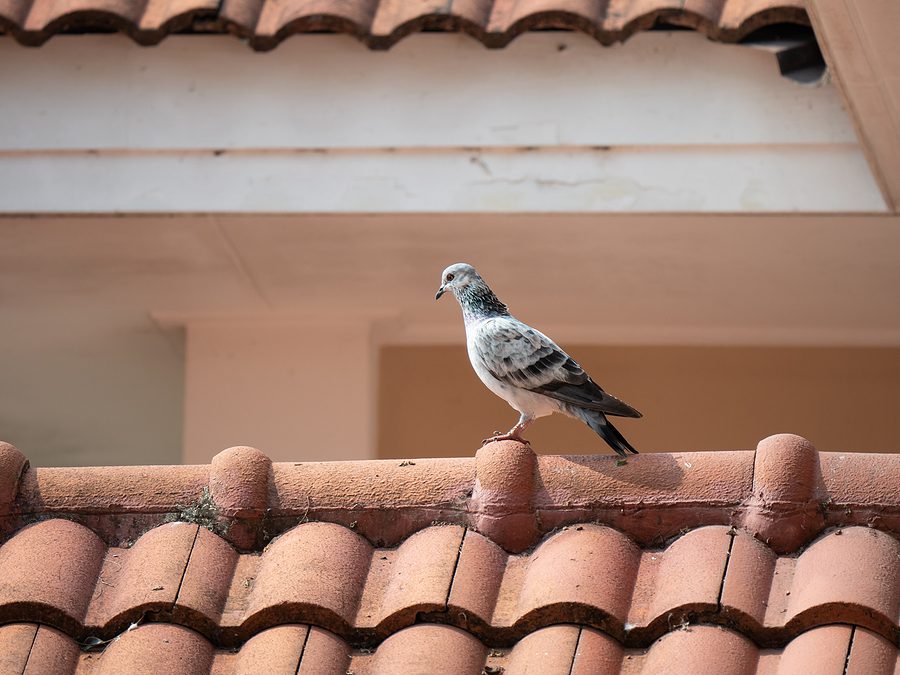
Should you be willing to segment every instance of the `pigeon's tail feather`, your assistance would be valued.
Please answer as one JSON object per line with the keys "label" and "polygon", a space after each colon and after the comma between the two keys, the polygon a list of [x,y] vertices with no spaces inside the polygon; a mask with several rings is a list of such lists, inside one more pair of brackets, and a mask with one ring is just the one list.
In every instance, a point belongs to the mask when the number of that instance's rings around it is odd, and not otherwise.
{"label": "pigeon's tail feather", "polygon": [[638,452],[613,425],[602,412],[568,405],[568,411],[574,416],[582,420],[614,450],[618,455],[625,457],[629,454],[638,454]]}

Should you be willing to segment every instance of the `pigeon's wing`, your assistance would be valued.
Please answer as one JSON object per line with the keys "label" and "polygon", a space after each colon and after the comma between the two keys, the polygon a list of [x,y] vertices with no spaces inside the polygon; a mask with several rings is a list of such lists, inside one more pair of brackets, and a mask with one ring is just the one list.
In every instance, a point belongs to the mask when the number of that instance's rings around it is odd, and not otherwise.
{"label": "pigeon's wing", "polygon": [[615,416],[642,417],[640,412],[604,391],[592,381],[585,371],[547,336],[513,318],[504,317],[484,321],[475,332],[473,344],[476,352],[489,372],[501,382],[547,396],[560,401]]}

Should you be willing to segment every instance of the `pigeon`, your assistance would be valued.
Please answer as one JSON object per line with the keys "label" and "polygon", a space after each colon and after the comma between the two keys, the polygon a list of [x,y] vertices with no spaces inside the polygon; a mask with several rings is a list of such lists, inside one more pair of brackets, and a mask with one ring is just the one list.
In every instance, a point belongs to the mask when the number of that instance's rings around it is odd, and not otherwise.
{"label": "pigeon", "polygon": [[583,421],[621,457],[638,452],[610,422],[607,416],[640,418],[643,414],[601,389],[575,361],[546,335],[513,317],[474,268],[467,263],[457,263],[445,268],[435,300],[449,291],[455,296],[462,310],[466,333],[468,355],[473,369],[486,387],[520,413],[519,421],[505,434],[497,434],[484,440],[485,444],[493,441],[513,440],[528,444],[521,434],[535,419],[558,412]]}

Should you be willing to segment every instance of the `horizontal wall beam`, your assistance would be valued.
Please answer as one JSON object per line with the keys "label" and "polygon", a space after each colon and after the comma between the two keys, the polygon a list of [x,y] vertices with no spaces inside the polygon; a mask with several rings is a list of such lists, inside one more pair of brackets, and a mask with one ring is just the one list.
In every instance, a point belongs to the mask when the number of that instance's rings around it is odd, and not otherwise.
{"label": "horizontal wall beam", "polygon": [[754,212],[882,212],[885,205],[859,148],[849,143],[823,146],[802,145],[717,148],[597,148],[576,150],[466,150],[430,152],[258,152],[118,153],[0,154],[0,213],[205,212],[389,213],[394,212]]}
{"label": "horizontal wall beam", "polygon": [[643,33],[619,48],[598,49],[589,36],[540,32],[524,36],[504,50],[488,51],[463,36],[425,34],[409,38],[388,53],[371,53],[345,36],[321,35],[287,42],[269,55],[251,54],[229,37],[175,36],[152,50],[103,36],[60,37],[36,51],[0,41],[0,60],[7,66],[0,109],[0,213],[271,212],[302,213],[497,212],[881,212],[885,206],[833,84],[805,88],[780,76],[773,55],[739,46],[715,44],[688,33]]}

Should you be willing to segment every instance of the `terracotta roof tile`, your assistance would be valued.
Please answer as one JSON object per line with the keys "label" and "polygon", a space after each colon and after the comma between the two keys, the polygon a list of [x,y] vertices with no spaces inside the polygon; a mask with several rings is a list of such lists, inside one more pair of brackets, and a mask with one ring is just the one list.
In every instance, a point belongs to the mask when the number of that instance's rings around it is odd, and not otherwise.
{"label": "terracotta roof tile", "polygon": [[602,675],[618,673],[654,675],[662,672],[673,675],[760,675],[846,672],[850,675],[893,675],[900,664],[897,646],[866,629],[849,626],[828,626],[811,629],[789,642],[784,649],[761,650],[739,633],[717,626],[697,625],[667,633],[645,649],[624,649],[615,640],[593,629],[574,625],[560,625],[537,630],[509,649],[490,649],[468,633],[455,627],[421,623],[392,635],[374,650],[354,650],[341,639],[320,628],[296,625],[268,629],[251,639],[236,652],[215,649],[204,637],[184,627],[167,624],[147,624],[122,634],[101,653],[81,652],[74,641],[52,628],[28,624],[13,624],[0,627],[0,643],[11,650],[2,656],[19,671],[32,675],[106,675],[111,674],[148,675],[167,671],[181,675],[255,675],[259,673],[353,673],[357,675],[403,675],[434,672],[435,663],[441,663],[440,673],[467,675],[488,672],[516,675]]}
{"label": "terracotta roof tile", "polygon": [[447,675],[469,675],[477,672],[485,662],[487,655],[487,650],[483,644],[471,634],[459,629],[451,627],[425,624],[406,629],[393,634],[379,646],[369,667],[361,671],[389,675],[405,675],[409,673],[423,673],[432,672],[436,664],[442,664],[440,670]]}
{"label": "terracotta roof tile", "polygon": [[164,31],[174,32],[189,27],[194,17],[210,16],[217,11],[220,3],[216,0],[147,0],[140,21],[137,25],[138,35],[158,33]]}
{"label": "terracotta roof tile", "polygon": [[650,649],[643,660],[642,669],[649,673],[691,673],[695,675],[753,675],[756,671],[759,656],[757,647],[748,639],[741,634],[717,627],[699,626],[669,632],[660,638]]}
{"label": "terracotta roof tile", "polygon": [[[625,655],[625,651],[620,643],[604,633],[595,630],[579,627],[578,637],[575,650],[572,656],[570,675],[591,675],[597,673],[616,673],[622,671],[627,671],[630,661],[634,659],[634,654]],[[543,629],[540,633],[551,629]],[[568,649],[564,649],[564,653],[568,653]]]}
{"label": "terracotta roof tile", "polygon": [[[581,632],[581,627],[574,625],[557,625],[530,633],[517,643],[504,659],[506,672],[539,675],[546,673],[566,673],[570,670]],[[496,668],[501,658],[499,650],[494,650],[488,662]],[[621,654],[621,648],[611,639],[606,637]],[[591,672],[605,672],[599,668],[592,668]]]}
{"label": "terracotta roof tile", "polygon": [[[235,603],[246,603],[252,579],[248,581],[250,574],[244,571],[250,562],[249,558],[243,561],[234,549],[224,540],[202,527],[177,524],[178,527],[193,527],[196,537],[184,566],[179,569],[181,575],[175,588],[176,594],[169,606],[172,610],[174,620],[190,625],[204,626],[211,635],[217,626],[234,624]],[[164,592],[166,587],[159,583],[150,589],[154,594]]]}
{"label": "terracotta roof tile", "polygon": [[0,621],[15,621],[24,608],[28,608],[33,620],[51,623],[70,633],[77,634],[84,623],[101,567],[106,549],[102,541],[92,532],[83,526],[67,520],[49,520],[39,525],[25,528],[0,548]]}
{"label": "terracotta roof tile", "polygon": [[475,35],[484,35],[484,28],[489,21],[492,3],[488,0],[458,0],[450,3],[445,0],[381,0],[377,5],[370,32],[371,38],[377,46],[388,46],[404,36],[424,29],[454,31],[464,29]]}
{"label": "terracotta roof tile", "polygon": [[306,622],[326,628],[355,644],[374,644],[425,616],[441,616],[441,622],[455,624],[491,644],[511,644],[537,628],[568,621],[597,627],[629,646],[647,644],[683,622],[696,619],[736,626],[760,645],[777,645],[811,627],[841,622],[864,626],[890,639],[900,634],[900,543],[892,535],[860,526],[827,533],[798,556],[777,556],[745,532],[714,525],[687,532],[665,548],[642,550],[618,531],[591,524],[570,527],[548,537],[531,552],[510,556],[480,534],[455,526],[432,526],[415,534],[396,549],[378,549],[345,527],[326,523],[304,523],[281,535],[261,554],[237,554],[217,536],[194,524],[172,523],[152,529],[129,548],[104,548],[87,528],[64,520],[47,520],[24,529],[0,547],[0,616],[6,621],[35,621],[58,627],[74,637],[111,637],[151,615],[171,618],[227,646],[239,645],[267,627]]}
{"label": "terracotta roof tile", "polygon": [[806,672],[814,666],[821,672],[843,673],[853,627],[845,625],[827,626],[802,634],[788,645],[778,661],[781,669],[789,673]]}
{"label": "terracotta roof tile", "polygon": [[[27,655],[27,661],[23,671],[8,671],[11,672],[20,672],[24,675],[56,675],[73,672],[78,662],[80,651],[79,645],[66,635],[56,630],[33,624],[29,626],[35,630],[34,640]],[[22,624],[14,624],[13,629],[18,628]]]}
{"label": "terracotta roof tile", "polygon": [[848,654],[845,669],[846,675],[881,675],[895,675],[900,672],[900,655],[893,644],[880,635],[864,629],[853,627],[850,634]]}
{"label": "terracotta roof tile", "polygon": [[119,0],[67,0],[63,2],[56,0],[32,0],[23,28],[26,33],[52,33],[58,30],[66,19],[80,15],[86,19],[95,22],[105,20],[112,24],[118,24],[123,27],[140,22],[142,12],[142,5],[135,3],[124,3]]}
{"label": "terracotta roof tile", "polygon": [[[890,673],[897,667],[900,632],[900,455],[821,454],[800,437],[785,435],[764,439],[755,451],[640,455],[620,467],[612,457],[540,457],[518,443],[491,443],[472,459],[275,464],[255,448],[234,448],[219,454],[209,466],[31,469],[18,449],[0,446],[0,672],[73,673],[171,672],[224,674],[270,672],[422,673],[439,658],[443,672],[477,673],[485,666],[507,673],[724,673],[827,672],[833,662],[850,672]],[[105,647],[102,652],[81,652],[81,643]]]}
{"label": "terracotta roof tile", "polygon": [[99,675],[119,675],[126,673],[137,675],[156,673],[178,673],[182,675],[204,675],[210,672],[213,664],[214,650],[213,645],[201,635],[187,628],[166,624],[149,624],[125,633],[111,642],[99,659],[96,671]]}
{"label": "terracotta roof tile", "polygon": [[[94,595],[85,621],[86,625],[113,625],[118,630],[124,629],[131,622],[142,618],[134,608],[140,607],[144,611],[162,611],[172,607],[178,596],[182,578],[197,535],[198,526],[185,523],[171,523],[147,532],[129,549],[120,553],[113,550],[104,552],[101,569],[94,588]],[[39,524],[32,529],[40,529],[45,524]]]}
{"label": "terracotta roof tile", "polygon": [[34,624],[13,624],[0,627],[0,672],[7,673],[23,673],[31,650],[31,646],[34,642],[38,626]]}
{"label": "terracotta roof tile", "polygon": [[254,49],[271,49],[291,34],[317,32],[335,32],[352,34],[374,49],[388,48],[408,34],[425,30],[462,31],[473,36],[489,47],[501,47],[528,30],[553,29],[584,32],[604,44],[611,44],[662,22],[699,30],[714,40],[733,42],[766,25],[781,23],[810,24],[801,0],[233,0],[157,0],[139,4],[128,0],[0,0],[0,31],[6,30],[24,45],[40,45],[55,33],[112,28],[126,33],[142,44],[156,44],[170,33],[183,31],[223,33],[232,32],[247,38]]}
{"label": "terracotta roof tile", "polygon": [[597,27],[602,26],[605,17],[604,4],[601,0],[523,0],[519,2],[495,2],[488,26],[488,32],[502,34],[516,29],[545,28],[564,28],[580,30],[589,33],[595,31]]}
{"label": "terracotta roof tile", "polygon": [[[351,649],[341,638],[325,630],[314,626],[310,627],[309,636],[302,648],[300,665],[297,671],[297,675],[318,675],[322,673],[336,673],[340,675],[352,670],[349,667],[351,656]],[[259,672],[257,668],[253,673]]]}
{"label": "terracotta roof tile", "polygon": [[[276,627],[258,634],[246,642],[239,651],[224,665],[222,656],[217,657],[217,667],[214,671],[254,674],[267,672],[278,673],[296,673],[302,650],[309,637],[309,625],[285,625]],[[226,670],[225,665],[230,669]]]}

